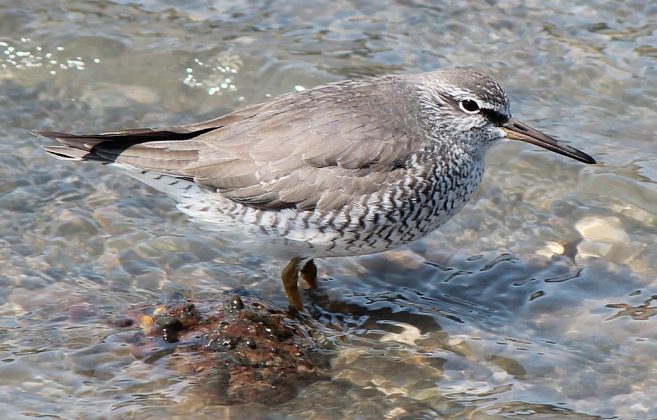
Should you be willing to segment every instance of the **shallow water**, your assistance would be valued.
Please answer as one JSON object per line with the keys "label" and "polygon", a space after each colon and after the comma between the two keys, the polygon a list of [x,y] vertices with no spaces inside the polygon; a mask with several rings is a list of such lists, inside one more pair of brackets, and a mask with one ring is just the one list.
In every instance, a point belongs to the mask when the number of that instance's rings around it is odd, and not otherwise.
{"label": "shallow water", "polygon": [[[0,212],[0,411],[8,418],[20,415],[60,417],[177,415],[251,417],[360,417],[585,418],[591,416],[629,418],[657,417],[657,335],[653,317],[657,310],[657,141],[657,4],[643,1],[571,3],[556,1],[515,5],[507,1],[469,2],[451,6],[425,1],[398,1],[384,6],[374,1],[304,1],[238,2],[195,0],[180,4],[169,0],[24,2],[0,1]],[[424,240],[401,250],[367,257],[319,261],[323,290],[331,303],[314,307],[319,318],[335,335],[336,346],[328,373],[332,380],[311,385],[296,398],[279,406],[213,406],[196,397],[193,383],[162,365],[134,361],[124,340],[102,318],[176,291],[200,299],[240,286],[285,304],[277,278],[282,261],[250,254],[186,221],[168,198],[100,165],[59,162],[47,156],[27,130],[38,128],[84,132],[183,123],[204,119],[282,93],[348,77],[428,70],[453,65],[477,65],[498,79],[510,95],[515,116],[579,147],[598,159],[598,166],[586,166],[524,144],[504,144],[490,151],[486,179],[475,199],[458,216]]]}

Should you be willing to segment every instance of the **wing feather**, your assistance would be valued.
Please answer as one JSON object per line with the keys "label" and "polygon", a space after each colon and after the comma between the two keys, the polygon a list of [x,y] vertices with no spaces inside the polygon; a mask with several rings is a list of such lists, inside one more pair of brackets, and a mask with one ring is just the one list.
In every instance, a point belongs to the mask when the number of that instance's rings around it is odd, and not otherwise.
{"label": "wing feather", "polygon": [[83,136],[49,132],[37,133],[55,139],[66,146],[52,146],[46,150],[65,158],[69,147],[69,159],[94,159],[120,163],[155,172],[192,179],[232,200],[259,208],[336,209],[365,194],[375,193],[385,182],[398,182],[422,139],[421,123],[411,116],[419,111],[415,100],[402,101],[390,99],[410,96],[398,94],[401,89],[413,91],[413,85],[402,76],[388,76],[359,82],[348,81],[335,83],[281,97],[268,103],[258,104],[206,122],[163,130],[143,129]]}

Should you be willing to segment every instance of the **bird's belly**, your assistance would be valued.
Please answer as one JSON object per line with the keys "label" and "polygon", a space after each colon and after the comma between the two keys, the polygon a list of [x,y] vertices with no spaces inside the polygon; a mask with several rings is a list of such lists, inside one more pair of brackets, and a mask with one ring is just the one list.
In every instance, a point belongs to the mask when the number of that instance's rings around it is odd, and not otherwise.
{"label": "bird's belly", "polygon": [[472,195],[477,186],[461,191],[451,191],[420,203],[414,203],[393,208],[373,202],[359,208],[355,206],[331,212],[305,211],[301,212],[291,209],[277,210],[262,210],[242,205],[216,195],[199,200],[197,196],[194,200],[182,201],[179,208],[195,220],[203,223],[211,229],[222,233],[223,237],[245,246],[255,246],[268,253],[285,256],[296,255],[310,257],[330,257],[371,254],[386,251],[409,243],[423,237],[447,221],[462,208]]}
{"label": "bird's belly", "polygon": [[377,194],[362,198],[359,202],[334,211],[298,211],[294,209],[264,210],[240,204],[211,191],[202,188],[193,182],[145,172],[130,175],[177,199],[179,209],[207,228],[218,232],[225,239],[244,247],[282,256],[328,257],[333,256],[363,255],[381,252],[407,244],[423,237],[447,221],[463,207],[475,191],[481,179],[481,171],[459,179],[454,178],[448,188],[441,188],[440,184],[425,196],[416,193],[403,195]]}

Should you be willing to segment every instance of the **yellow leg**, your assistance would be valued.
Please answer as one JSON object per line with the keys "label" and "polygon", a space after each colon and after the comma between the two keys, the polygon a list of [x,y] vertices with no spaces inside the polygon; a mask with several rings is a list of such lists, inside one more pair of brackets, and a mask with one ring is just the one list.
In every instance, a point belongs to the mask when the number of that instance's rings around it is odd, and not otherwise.
{"label": "yellow leg", "polygon": [[317,289],[317,268],[313,260],[309,260],[300,271],[301,277],[310,287],[310,289]]}
{"label": "yellow leg", "polygon": [[299,274],[299,264],[301,259],[295,256],[282,271],[282,277],[283,285],[287,295],[290,308],[299,312],[303,311],[303,305],[298,286]]}

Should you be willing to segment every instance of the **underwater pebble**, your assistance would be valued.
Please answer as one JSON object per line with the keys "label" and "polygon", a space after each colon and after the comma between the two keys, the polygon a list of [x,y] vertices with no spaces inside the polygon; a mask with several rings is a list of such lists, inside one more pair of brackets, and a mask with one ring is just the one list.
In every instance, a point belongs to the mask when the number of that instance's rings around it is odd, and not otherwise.
{"label": "underwater pebble", "polygon": [[629,240],[629,236],[625,231],[619,218],[615,217],[587,217],[578,221],[575,226],[582,236],[584,238],[591,241],[612,242],[625,242]]}
{"label": "underwater pebble", "polygon": [[550,258],[555,255],[563,255],[565,250],[561,244],[549,240],[546,244],[545,248],[536,251],[536,254]]}
{"label": "underwater pebble", "polygon": [[391,381],[381,377],[375,377],[371,379],[371,383],[376,386],[376,389],[382,393],[388,396],[395,395],[402,395],[406,396],[408,392],[406,389],[399,387],[393,385]]}
{"label": "underwater pebble", "polygon": [[500,384],[512,381],[513,378],[507,373],[503,371],[498,371],[494,373],[493,372],[492,378],[493,382],[497,384]]}
{"label": "underwater pebble", "polygon": [[580,258],[593,257],[602,257],[607,258],[612,254],[614,249],[613,244],[601,242],[585,241],[577,246],[578,251],[577,255],[578,259]]}
{"label": "underwater pebble", "polygon": [[630,240],[630,237],[623,227],[622,222],[618,217],[587,217],[578,221],[575,226],[582,236],[584,240],[577,246],[577,261],[588,257],[601,258],[617,263],[624,264],[630,263],[636,253],[640,251]]}
{"label": "underwater pebble", "polygon": [[388,342],[392,341],[406,344],[411,345],[415,345],[417,340],[422,337],[421,331],[416,327],[412,325],[404,323],[393,323],[398,326],[404,329],[401,333],[394,333],[390,332],[384,335],[380,340],[382,342]]}
{"label": "underwater pebble", "polygon": [[416,270],[422,267],[425,261],[425,259],[419,255],[411,251],[407,250],[393,250],[386,252],[383,256],[387,261],[392,262],[397,266],[406,268]]}
{"label": "underwater pebble", "polygon": [[407,413],[409,413],[404,408],[398,407],[392,408],[394,409],[389,410],[386,417],[389,418],[398,418]]}

